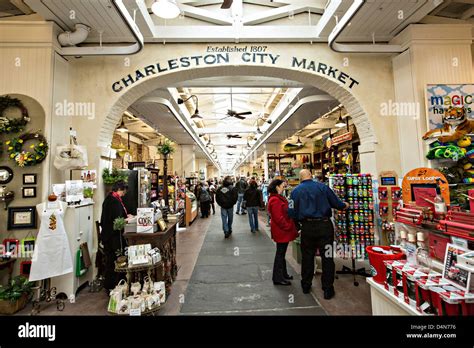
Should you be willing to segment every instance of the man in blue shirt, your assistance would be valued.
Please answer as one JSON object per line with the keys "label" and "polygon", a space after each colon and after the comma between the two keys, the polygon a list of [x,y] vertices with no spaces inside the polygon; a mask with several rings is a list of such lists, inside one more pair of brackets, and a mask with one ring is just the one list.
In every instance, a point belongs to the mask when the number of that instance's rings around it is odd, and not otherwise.
{"label": "man in blue shirt", "polygon": [[301,285],[305,294],[309,293],[312,285],[312,280],[314,276],[314,260],[317,248],[322,260],[322,268],[323,272],[321,281],[325,299],[329,299],[333,297],[335,293],[333,285],[334,281],[335,267],[333,258],[334,252],[334,228],[331,220],[332,212],[332,208],[340,210],[346,209],[349,207],[348,203],[342,202],[330,188],[324,184],[313,181],[309,170],[305,169],[300,172],[300,177],[301,183],[292,191],[288,212],[289,216],[296,220],[301,226],[302,275]]}

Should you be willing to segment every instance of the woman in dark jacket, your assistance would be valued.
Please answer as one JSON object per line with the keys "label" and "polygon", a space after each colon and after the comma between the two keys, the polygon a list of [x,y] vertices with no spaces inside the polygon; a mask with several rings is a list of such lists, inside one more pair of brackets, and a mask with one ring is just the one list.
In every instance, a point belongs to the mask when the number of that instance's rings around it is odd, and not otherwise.
{"label": "woman in dark jacket", "polygon": [[124,204],[123,205],[122,197],[126,194],[127,186],[122,180],[113,185],[112,192],[109,193],[105,199],[102,206],[101,223],[101,233],[100,237],[104,247],[105,259],[105,263],[104,278],[105,276],[104,289],[111,290],[116,286],[120,278],[119,274],[115,272],[115,259],[116,261],[118,251],[124,252],[125,241],[122,235],[122,231],[115,231],[113,227],[115,219],[120,217],[127,218],[128,214]]}
{"label": "woman in dark jacket", "polygon": [[268,188],[270,195],[268,205],[268,209],[271,219],[271,235],[277,246],[273,270],[273,276],[272,278],[275,285],[291,285],[290,280],[294,278],[288,274],[287,270],[285,257],[289,242],[297,238],[298,234],[294,221],[288,216],[288,201],[281,195],[284,190],[285,182],[280,179],[275,179],[270,184]]}
{"label": "woman in dark jacket", "polygon": [[258,222],[258,211],[261,206],[262,208],[263,200],[262,193],[258,188],[257,184],[255,180],[251,180],[249,187],[244,193],[243,199],[246,203],[246,207],[248,215],[251,232],[252,233],[259,231]]}

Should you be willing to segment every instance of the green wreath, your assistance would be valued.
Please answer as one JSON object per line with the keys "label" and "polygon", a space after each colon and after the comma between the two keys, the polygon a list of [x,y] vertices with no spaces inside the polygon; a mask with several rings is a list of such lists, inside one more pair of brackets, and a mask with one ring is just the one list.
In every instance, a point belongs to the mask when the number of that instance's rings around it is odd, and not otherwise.
{"label": "green wreath", "polygon": [[[26,125],[30,120],[27,109],[18,98],[12,98],[8,95],[0,97],[0,133],[17,133],[22,131]],[[17,119],[9,119],[3,115],[5,110],[9,108],[20,108],[22,115],[22,117]]]}
{"label": "green wreath", "polygon": [[[18,137],[11,140],[6,141],[5,143],[8,147],[9,158],[15,161],[15,162],[19,167],[32,166],[36,165],[40,163],[46,158],[48,150],[48,144],[46,138],[42,135],[38,133],[24,133]],[[36,140],[38,143],[30,145],[30,151],[24,151],[23,148],[24,143],[29,140]]]}

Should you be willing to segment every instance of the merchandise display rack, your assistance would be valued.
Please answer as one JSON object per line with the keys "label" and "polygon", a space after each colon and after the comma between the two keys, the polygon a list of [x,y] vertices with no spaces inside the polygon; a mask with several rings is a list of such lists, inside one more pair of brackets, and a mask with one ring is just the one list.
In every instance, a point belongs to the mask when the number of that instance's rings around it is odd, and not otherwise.
{"label": "merchandise display rack", "polygon": [[342,248],[343,259],[351,258],[351,267],[343,266],[342,270],[335,273],[340,274],[352,274],[354,278],[354,286],[360,285],[356,279],[356,275],[367,277],[371,276],[362,268],[356,269],[356,259],[362,260],[367,259],[366,247],[375,244],[375,229],[373,208],[374,204],[372,182],[372,178],[370,174],[335,174],[330,176],[330,184],[336,194],[340,199],[349,203],[349,209],[335,212],[336,232],[336,242],[339,250]]}

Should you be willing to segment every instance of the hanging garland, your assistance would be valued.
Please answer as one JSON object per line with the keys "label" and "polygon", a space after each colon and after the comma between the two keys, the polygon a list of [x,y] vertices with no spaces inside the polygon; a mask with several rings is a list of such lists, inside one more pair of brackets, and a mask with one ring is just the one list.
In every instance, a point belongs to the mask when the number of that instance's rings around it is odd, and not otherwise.
{"label": "hanging garland", "polygon": [[[0,97],[0,133],[17,133],[22,131],[26,125],[30,120],[27,109],[18,98],[12,98],[8,95]],[[9,119],[3,115],[5,110],[9,108],[19,108],[22,114],[22,117],[17,119]]]}
{"label": "hanging garland", "polygon": [[[17,137],[12,139],[5,142],[8,147],[9,158],[15,161],[16,164],[20,167],[28,166],[32,166],[36,165],[40,163],[46,158],[48,150],[48,144],[46,138],[42,135],[38,133],[25,133]],[[29,151],[24,151],[23,148],[24,143],[30,140],[35,140],[38,142],[35,144],[31,144],[29,147]]]}

